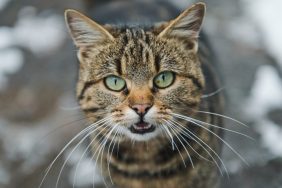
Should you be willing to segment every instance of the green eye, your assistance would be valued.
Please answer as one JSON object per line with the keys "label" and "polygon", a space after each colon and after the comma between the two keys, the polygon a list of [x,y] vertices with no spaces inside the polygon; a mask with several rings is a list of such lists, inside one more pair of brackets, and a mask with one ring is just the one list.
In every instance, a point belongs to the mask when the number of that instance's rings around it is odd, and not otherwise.
{"label": "green eye", "polygon": [[164,71],[157,75],[154,79],[154,84],[159,88],[163,89],[170,86],[174,81],[175,76],[173,72],[168,71]]}
{"label": "green eye", "polygon": [[108,89],[115,91],[122,91],[120,90],[124,89],[125,85],[126,85],[125,80],[117,76],[112,75],[107,77],[106,77],[104,81],[104,82]]}

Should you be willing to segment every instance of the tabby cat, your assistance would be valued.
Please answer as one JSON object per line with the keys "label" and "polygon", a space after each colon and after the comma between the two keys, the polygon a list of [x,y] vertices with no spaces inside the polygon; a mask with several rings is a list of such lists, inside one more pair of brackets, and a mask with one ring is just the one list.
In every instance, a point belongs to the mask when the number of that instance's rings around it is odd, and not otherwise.
{"label": "tabby cat", "polygon": [[66,10],[65,17],[70,33],[78,50],[78,58],[80,62],[77,89],[77,95],[79,103],[91,124],[86,130],[91,138],[90,143],[93,155],[108,186],[128,188],[213,188],[218,186],[218,176],[221,164],[220,154],[221,144],[218,137],[222,137],[221,130],[213,125],[222,126],[222,117],[214,115],[222,113],[222,102],[220,94],[209,97],[205,94],[219,89],[216,75],[213,71],[208,49],[203,50],[201,43],[198,39],[205,12],[205,3],[197,3],[187,9],[172,21],[154,24],[150,26],[121,25],[100,25],[89,18],[74,10]]}

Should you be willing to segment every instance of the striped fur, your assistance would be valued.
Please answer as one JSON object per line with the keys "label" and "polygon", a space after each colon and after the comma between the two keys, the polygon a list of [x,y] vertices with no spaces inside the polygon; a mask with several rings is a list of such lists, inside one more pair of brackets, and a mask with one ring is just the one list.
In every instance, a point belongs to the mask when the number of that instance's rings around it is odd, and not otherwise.
{"label": "striped fur", "polygon": [[[216,164],[218,160],[216,155],[220,153],[220,144],[217,138],[205,129],[201,128],[194,123],[175,118],[171,113],[175,113],[183,115],[215,125],[222,125],[222,120],[215,116],[198,113],[198,110],[212,112],[221,113],[221,95],[203,99],[202,95],[206,92],[215,91],[218,87],[216,76],[213,72],[211,63],[206,51],[198,50],[198,37],[205,10],[205,4],[199,3],[184,11],[181,15],[171,22],[153,25],[149,27],[135,26],[119,26],[107,25],[103,27],[79,13],[71,10],[66,12],[66,18],[70,31],[75,43],[79,49],[78,56],[80,61],[79,78],[77,86],[77,94],[80,105],[91,123],[111,115],[111,125],[106,128],[98,127],[97,131],[91,135],[92,140],[91,144],[93,153],[109,186],[112,179],[113,187],[130,188],[185,188],[212,188],[217,186],[217,179],[218,173]],[[154,125],[156,129],[151,133],[140,135],[130,133],[130,126],[137,115],[130,106],[143,103],[153,105],[144,117],[144,120]],[[176,76],[173,85],[165,89],[157,89],[153,83],[154,76],[163,71],[173,71]],[[110,75],[117,75],[126,81],[127,87],[121,92],[109,91],[104,84],[104,78]],[[164,130],[165,122],[177,120],[180,124],[169,137]],[[221,136],[220,130],[207,125],[207,129]],[[203,147],[207,148],[206,142],[214,152],[208,153]],[[110,131],[116,124],[119,129],[111,133]],[[97,152],[102,144],[105,152]],[[187,131],[195,136],[187,136]],[[174,146],[170,141],[174,139]],[[202,142],[196,139],[196,135]]]}

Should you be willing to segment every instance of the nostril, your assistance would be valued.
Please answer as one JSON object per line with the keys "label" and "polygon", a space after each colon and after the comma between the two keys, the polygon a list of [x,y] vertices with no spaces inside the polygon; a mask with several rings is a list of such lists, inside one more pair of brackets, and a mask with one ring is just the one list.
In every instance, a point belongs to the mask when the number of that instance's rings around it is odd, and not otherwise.
{"label": "nostril", "polygon": [[139,109],[136,107],[132,107],[133,110],[137,113],[139,113]]}
{"label": "nostril", "polygon": [[152,106],[147,106],[146,108],[145,106],[144,112],[147,113],[151,107]]}
{"label": "nostril", "polygon": [[151,105],[145,104],[139,104],[135,105],[131,106],[131,107],[137,114],[142,115],[146,114],[149,110],[151,107]]}

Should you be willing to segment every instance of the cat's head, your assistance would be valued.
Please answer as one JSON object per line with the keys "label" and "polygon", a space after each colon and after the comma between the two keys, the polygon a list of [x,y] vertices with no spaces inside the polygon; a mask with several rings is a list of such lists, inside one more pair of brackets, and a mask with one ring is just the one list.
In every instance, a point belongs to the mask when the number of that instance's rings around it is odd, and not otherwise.
{"label": "cat's head", "polygon": [[90,121],[96,121],[105,117],[106,127],[113,128],[125,136],[139,141],[146,140],[156,137],[163,131],[168,128],[167,123],[173,121],[173,113],[184,114],[192,113],[191,109],[196,109],[199,105],[204,85],[204,78],[201,69],[201,65],[197,56],[198,44],[198,37],[205,12],[205,5],[202,3],[197,3],[186,10],[175,19],[169,22],[158,24],[148,28],[136,27],[119,27],[111,25],[106,25],[102,26],[74,10],[66,10],[66,21],[75,44],[78,48],[78,56],[80,63],[79,77],[77,89],[78,100]]}

